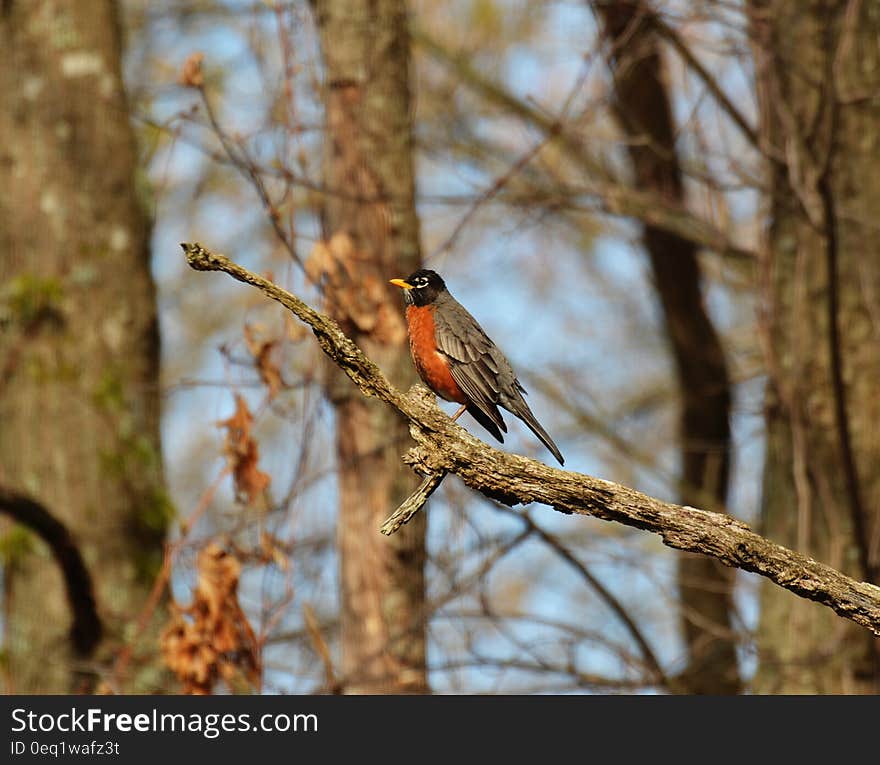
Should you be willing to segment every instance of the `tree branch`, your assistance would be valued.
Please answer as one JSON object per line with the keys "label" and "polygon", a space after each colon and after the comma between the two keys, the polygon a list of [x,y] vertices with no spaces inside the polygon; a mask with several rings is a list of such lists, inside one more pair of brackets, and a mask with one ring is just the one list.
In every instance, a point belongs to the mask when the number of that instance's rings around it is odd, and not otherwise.
{"label": "tree branch", "polygon": [[761,537],[747,525],[726,515],[665,502],[624,486],[585,475],[550,467],[532,459],[503,452],[483,443],[454,422],[436,406],[433,394],[417,384],[406,395],[392,386],[378,367],[346,336],[332,319],[318,312],[291,293],[198,244],[182,244],[189,265],[196,270],[224,272],[245,283],[253,285],[284,306],[311,327],[322,349],[366,396],[376,396],[409,420],[411,434],[417,444],[404,459],[422,475],[445,472],[454,473],[469,487],[508,505],[541,503],[567,514],[589,515],[658,534],[668,547],[709,556],[729,566],[759,574],[801,597],[823,604],[880,636],[880,587],[853,579],[835,569]]}
{"label": "tree branch", "polygon": [[[66,526],[55,518],[44,506],[26,495],[0,487],[0,510],[39,536],[50,548],[62,572],[68,600],[73,618],[70,634],[71,641],[78,655],[84,657],[90,656],[102,638],[102,626],[97,610],[91,577],[80,552]],[[38,609],[40,604],[36,603],[31,606]]]}

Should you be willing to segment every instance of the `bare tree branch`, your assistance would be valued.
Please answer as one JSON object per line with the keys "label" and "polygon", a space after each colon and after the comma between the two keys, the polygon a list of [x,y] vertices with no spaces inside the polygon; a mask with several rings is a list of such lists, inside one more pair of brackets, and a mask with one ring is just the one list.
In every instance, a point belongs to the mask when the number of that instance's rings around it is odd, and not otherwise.
{"label": "bare tree branch", "polygon": [[672,684],[670,680],[665,674],[659,661],[647,640],[618,598],[596,578],[586,565],[582,563],[574,553],[539,525],[527,514],[521,514],[511,510],[505,510],[522,520],[528,529],[581,576],[605,604],[619,619],[637,645],[649,670],[659,685],[669,688]]}
{"label": "bare tree branch", "polygon": [[238,280],[254,286],[284,306],[311,327],[322,349],[366,396],[376,396],[409,420],[411,433],[417,444],[403,459],[422,475],[444,472],[454,473],[469,487],[508,505],[541,503],[567,514],[587,515],[656,533],[671,548],[708,555],[729,566],[759,574],[800,597],[826,605],[842,616],[880,635],[880,587],[854,580],[831,567],[763,538],[742,522],[725,515],[666,502],[621,485],[582,474],[550,467],[537,461],[497,450],[478,440],[437,408],[433,395],[417,384],[406,395],[392,386],[378,367],[345,335],[333,320],[309,307],[305,302],[268,280],[197,244],[183,243],[187,261],[194,270],[225,272]]}
{"label": "bare tree branch", "polygon": [[[71,642],[78,656],[87,657],[91,655],[102,638],[102,625],[96,608],[92,579],[79,550],[67,527],[53,516],[43,505],[26,495],[0,487],[0,510],[39,536],[50,548],[61,570],[73,619],[70,634]],[[32,607],[39,608],[39,604],[34,603]]]}

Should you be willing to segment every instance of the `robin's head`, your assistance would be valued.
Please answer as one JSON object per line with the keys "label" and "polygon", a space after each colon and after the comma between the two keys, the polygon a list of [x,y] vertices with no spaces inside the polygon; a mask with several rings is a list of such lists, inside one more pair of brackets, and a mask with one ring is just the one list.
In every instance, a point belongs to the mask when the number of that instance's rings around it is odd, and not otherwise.
{"label": "robin's head", "polygon": [[433,302],[440,294],[446,290],[446,286],[442,278],[436,272],[426,269],[420,269],[405,279],[392,279],[391,283],[403,289],[406,303],[421,306],[427,305]]}

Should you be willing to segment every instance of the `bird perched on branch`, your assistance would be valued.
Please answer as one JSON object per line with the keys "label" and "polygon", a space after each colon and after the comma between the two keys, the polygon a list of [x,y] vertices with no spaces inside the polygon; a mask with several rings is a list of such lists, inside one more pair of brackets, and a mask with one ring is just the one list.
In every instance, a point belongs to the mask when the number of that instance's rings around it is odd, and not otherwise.
{"label": "bird perched on branch", "polygon": [[507,428],[497,407],[502,407],[520,418],[553,454],[560,464],[564,464],[563,456],[551,438],[537,420],[523,397],[525,390],[518,380],[509,362],[469,312],[449,293],[442,278],[433,270],[421,269],[404,279],[392,279],[391,283],[403,289],[411,353],[418,375],[434,393],[445,400],[462,404],[452,420],[466,411],[502,443]]}

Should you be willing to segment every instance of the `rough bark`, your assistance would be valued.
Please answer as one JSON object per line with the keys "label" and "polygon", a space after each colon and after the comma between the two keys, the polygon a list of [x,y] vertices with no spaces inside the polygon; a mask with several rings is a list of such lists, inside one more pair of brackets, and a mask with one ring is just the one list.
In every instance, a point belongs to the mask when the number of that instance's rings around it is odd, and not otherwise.
{"label": "rough bark", "polygon": [[[163,490],[159,449],[158,344],[155,298],[148,257],[149,225],[136,194],[136,152],[120,70],[121,36],[116,3],[109,0],[2,3],[0,29],[4,61],[0,69],[0,431],[0,482],[52,508],[77,542],[90,569],[96,573],[96,599],[110,639],[119,638],[121,627],[141,604],[160,559],[169,503]],[[91,674],[81,672],[68,639],[71,619],[60,573],[45,547],[22,544],[5,566],[5,637],[7,689],[14,692],[65,692],[89,688]]]}
{"label": "rough bark", "polygon": [[[880,254],[876,232],[876,203],[880,173],[880,106],[873,96],[880,88],[880,7],[875,3],[838,0],[755,0],[751,5],[763,140],[771,158],[771,222],[762,279],[769,378],[767,398],[767,456],[764,480],[763,527],[767,535],[852,575],[877,581],[880,522],[880,442],[876,426],[880,412],[877,382],[880,377]],[[764,693],[844,693],[880,691],[879,642],[770,586],[763,589],[758,640],[760,663],[754,687]]]}
{"label": "rough bark", "polygon": [[[679,440],[681,445],[681,502],[722,510],[726,507],[730,465],[731,435],[729,419],[731,404],[730,379],[721,342],[703,302],[698,249],[694,241],[647,222],[642,228],[642,241],[647,252],[678,377],[680,396]],[[628,140],[628,152],[638,189],[652,192],[672,206],[686,207],[683,173],[678,158],[670,98],[666,88],[655,14],[642,0],[596,0],[595,6],[600,15],[609,44],[617,117]],[[703,556],[681,556],[678,562],[678,582],[682,604],[681,621],[689,662],[680,680],[681,690],[689,693],[730,694],[740,690],[732,616],[732,578],[730,570]]]}
{"label": "rough bark", "polygon": [[[413,150],[409,80],[409,44],[405,3],[400,0],[312,0],[320,37],[324,71],[325,139],[325,186],[346,192],[326,195],[321,219],[329,249],[311,265],[313,274],[323,282],[327,309],[357,344],[401,385],[414,380],[398,295],[387,280],[416,271],[420,262],[419,226],[415,212]],[[421,517],[390,540],[373,532],[384,517],[413,487],[413,476],[399,463],[399,455],[410,443],[406,423],[393,410],[364,398],[334,367],[328,376],[327,393],[335,409],[339,488],[338,543],[341,569],[342,691],[351,693],[422,692],[427,690],[424,601],[425,517]]]}
{"label": "rough bark", "polygon": [[255,286],[311,327],[321,348],[365,396],[378,398],[407,418],[417,446],[403,457],[421,475],[453,473],[471,488],[508,505],[542,503],[562,512],[588,515],[657,533],[669,547],[710,556],[730,566],[759,574],[800,597],[826,605],[837,613],[880,636],[880,586],[858,581],[826,565],[759,536],[745,524],[727,515],[661,501],[623,486],[586,475],[554,468],[536,461],[492,448],[463,429],[437,408],[434,397],[420,384],[405,394],[398,390],[331,318],[312,309],[300,299],[262,277],[197,244],[182,244],[190,267],[204,271],[222,271],[245,283]]}

